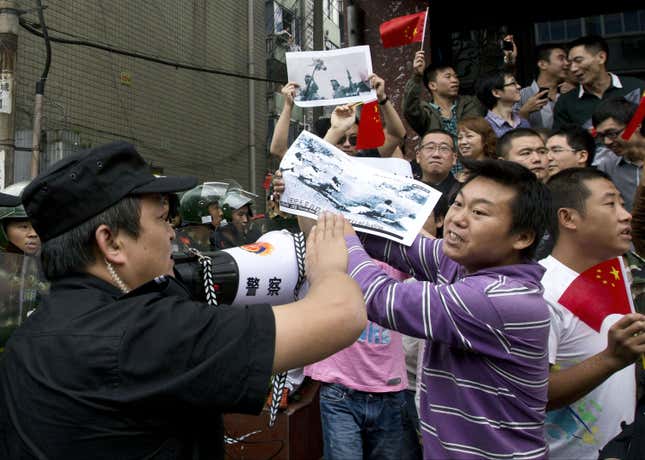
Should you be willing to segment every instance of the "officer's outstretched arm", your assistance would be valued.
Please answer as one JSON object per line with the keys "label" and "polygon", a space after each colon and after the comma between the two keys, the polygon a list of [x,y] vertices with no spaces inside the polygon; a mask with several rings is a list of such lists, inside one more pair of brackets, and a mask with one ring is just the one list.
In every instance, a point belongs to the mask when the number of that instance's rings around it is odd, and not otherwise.
{"label": "officer's outstretched arm", "polygon": [[367,317],[362,293],[358,285],[346,273],[348,256],[343,234],[344,220],[343,216],[326,213],[319,217],[316,226],[312,228],[307,243],[307,275],[309,283],[309,290],[305,298],[297,302],[274,307],[276,326],[276,338],[273,371],[277,372],[299,367],[322,359],[352,344],[358,337],[367,324]]}

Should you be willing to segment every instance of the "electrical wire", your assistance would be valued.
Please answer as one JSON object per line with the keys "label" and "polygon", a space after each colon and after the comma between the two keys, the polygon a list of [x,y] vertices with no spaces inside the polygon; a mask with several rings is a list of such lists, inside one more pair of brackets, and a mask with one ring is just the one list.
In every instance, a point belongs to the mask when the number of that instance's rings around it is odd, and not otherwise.
{"label": "electrical wire", "polygon": [[41,35],[44,40],[46,48],[46,57],[45,66],[42,73],[40,81],[37,84],[37,94],[44,94],[44,88],[46,80],[47,79],[51,63],[51,42],[48,33],[48,29],[45,21],[42,2],[41,0],[37,0],[37,7],[39,20],[42,28],[42,32]]}
{"label": "electrical wire", "polygon": [[[75,40],[58,37],[53,37],[49,36],[48,38],[51,42],[65,44],[89,47],[117,54],[173,67],[180,69],[195,71],[231,77],[264,82],[285,84],[287,81],[270,79],[251,75],[247,75],[223,70],[196,66],[147,55],[137,52],[124,50],[112,47],[112,46],[95,43],[85,40]],[[30,23],[21,17],[19,25],[29,32],[43,38],[46,33],[44,29],[42,33],[36,24]]]}

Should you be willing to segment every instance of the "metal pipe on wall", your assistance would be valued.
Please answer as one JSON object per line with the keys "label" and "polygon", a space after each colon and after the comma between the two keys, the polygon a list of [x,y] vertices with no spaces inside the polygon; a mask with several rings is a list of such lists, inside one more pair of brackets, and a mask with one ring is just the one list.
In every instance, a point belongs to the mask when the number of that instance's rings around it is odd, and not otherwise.
{"label": "metal pipe on wall", "polygon": [[15,1],[0,1],[0,125],[0,189],[14,183],[15,128],[15,81],[15,67],[17,56],[17,48],[19,25],[19,20]]}
{"label": "metal pipe on wall", "polygon": [[[251,79],[248,80],[249,102],[249,110],[248,114],[249,120],[249,176],[249,188],[252,193],[257,193],[256,186],[256,126],[255,121],[256,109],[255,86],[255,81]],[[254,0],[248,0],[248,67],[249,75],[255,75],[254,48],[254,37],[255,33],[254,20]]]}

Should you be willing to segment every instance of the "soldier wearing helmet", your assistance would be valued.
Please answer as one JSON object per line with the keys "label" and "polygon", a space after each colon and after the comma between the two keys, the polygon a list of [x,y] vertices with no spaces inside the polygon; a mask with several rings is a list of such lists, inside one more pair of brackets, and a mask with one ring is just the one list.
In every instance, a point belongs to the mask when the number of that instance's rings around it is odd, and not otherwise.
{"label": "soldier wearing helmet", "polygon": [[223,218],[222,205],[223,198],[229,186],[228,182],[206,182],[186,192],[182,196],[179,203],[179,212],[181,219],[181,226],[176,230],[178,249],[184,249],[189,246],[202,251],[212,250],[211,244],[212,234],[219,228]]}
{"label": "soldier wearing helmet", "polygon": [[253,211],[253,201],[256,195],[241,188],[231,186],[227,192],[222,205],[222,211],[224,217],[229,223],[217,230],[211,237],[211,246],[215,249],[223,249],[235,247],[254,242],[261,236],[261,231],[252,223]]}
{"label": "soldier wearing helmet", "polygon": [[[12,206],[0,207],[0,251],[22,254],[31,256],[37,254],[40,249],[41,243],[37,234],[34,230],[23,206],[19,203]],[[29,182],[19,182],[6,188],[3,192],[18,199],[22,191]]]}

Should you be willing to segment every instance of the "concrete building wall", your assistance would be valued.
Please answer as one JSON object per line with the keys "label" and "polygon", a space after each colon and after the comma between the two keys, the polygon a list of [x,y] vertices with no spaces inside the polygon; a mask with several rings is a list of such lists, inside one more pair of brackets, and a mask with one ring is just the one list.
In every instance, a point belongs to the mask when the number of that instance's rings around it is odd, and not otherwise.
{"label": "concrete building wall", "polygon": [[[247,79],[182,69],[82,46],[53,43],[52,64],[47,84],[44,129],[48,131],[66,130],[77,134],[75,148],[95,145],[115,139],[125,139],[134,143],[145,158],[168,174],[195,174],[203,180],[234,178],[244,186],[249,186],[249,103]],[[171,0],[144,1],[50,0],[44,13],[51,36],[77,39],[207,69],[216,69],[248,76],[248,46],[247,1],[201,0],[182,2]],[[21,29],[18,48],[17,87],[18,130],[28,130],[31,126],[34,84],[39,77],[45,62],[45,47],[42,39]],[[254,142],[257,150],[257,183],[261,184],[265,170],[266,114],[264,82],[255,84],[256,101]],[[254,48],[255,76],[265,76],[264,2],[254,1]],[[23,16],[28,21],[39,22],[35,13]]]}

